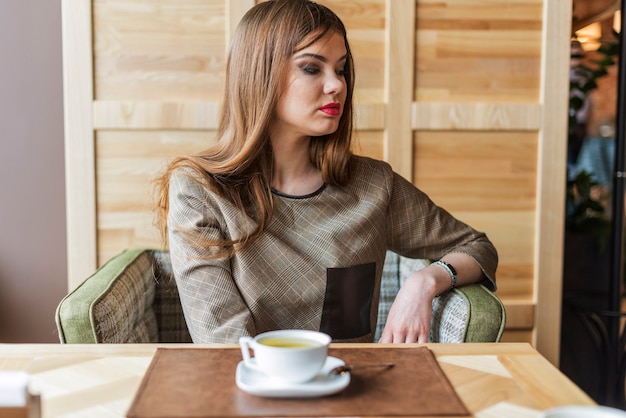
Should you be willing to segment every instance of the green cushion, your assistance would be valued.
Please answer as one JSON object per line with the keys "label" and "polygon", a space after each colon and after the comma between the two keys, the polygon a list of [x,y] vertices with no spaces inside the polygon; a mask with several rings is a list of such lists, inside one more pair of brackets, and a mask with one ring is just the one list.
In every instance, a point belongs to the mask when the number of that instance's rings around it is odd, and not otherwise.
{"label": "green cushion", "polygon": [[158,337],[156,315],[152,307],[155,295],[153,260],[152,252],[144,249],[127,250],[110,260],[63,299],[57,308],[56,318],[60,341],[64,343],[93,343],[158,342]]}
{"label": "green cushion", "polygon": [[469,307],[469,314],[464,342],[496,342],[500,341],[505,327],[506,319],[506,313],[504,305],[499,298],[482,284],[473,284],[455,288],[454,292],[464,297]]}

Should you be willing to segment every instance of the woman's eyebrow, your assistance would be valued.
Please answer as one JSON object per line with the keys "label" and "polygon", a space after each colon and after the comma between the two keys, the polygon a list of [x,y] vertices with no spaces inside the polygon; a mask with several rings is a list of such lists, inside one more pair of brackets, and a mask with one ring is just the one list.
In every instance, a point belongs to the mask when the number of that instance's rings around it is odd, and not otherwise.
{"label": "woman's eyebrow", "polygon": [[[295,59],[310,58],[312,58],[320,61],[325,63],[329,60],[324,56],[318,54],[310,53],[303,53],[296,56]],[[347,58],[347,54],[345,54],[336,61],[338,62],[345,61]]]}

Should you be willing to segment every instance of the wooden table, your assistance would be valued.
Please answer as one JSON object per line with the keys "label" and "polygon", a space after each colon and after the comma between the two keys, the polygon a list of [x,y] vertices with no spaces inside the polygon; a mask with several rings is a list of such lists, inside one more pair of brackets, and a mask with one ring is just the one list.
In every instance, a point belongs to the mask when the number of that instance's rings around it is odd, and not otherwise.
{"label": "wooden table", "polygon": [[[151,344],[90,345],[23,344],[0,344],[0,370],[24,370],[31,374],[33,390],[42,394],[42,417],[124,417],[137,389],[157,347],[225,347],[212,345]],[[568,379],[557,369],[529,345],[525,343],[508,343],[482,344],[428,344],[462,401],[475,417],[486,418],[536,418],[539,411],[553,407],[572,404],[581,405],[593,405],[594,401]],[[341,347],[382,346],[369,344],[342,344]],[[407,344],[400,347],[413,348],[419,344]]]}

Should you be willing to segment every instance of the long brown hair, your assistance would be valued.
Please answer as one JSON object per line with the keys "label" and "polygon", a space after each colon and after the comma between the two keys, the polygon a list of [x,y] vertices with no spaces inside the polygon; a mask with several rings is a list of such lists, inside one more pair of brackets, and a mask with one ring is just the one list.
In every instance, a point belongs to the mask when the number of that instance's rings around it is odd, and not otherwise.
{"label": "long brown hair", "polygon": [[[347,54],[345,73],[347,92],[344,108],[337,130],[331,134],[314,138],[310,143],[310,157],[314,166],[321,170],[324,181],[328,184],[340,186],[346,184],[350,175],[350,168],[353,115],[352,100],[354,85],[354,67],[344,25],[335,13],[326,7],[309,0],[271,0],[256,5],[247,12],[239,24],[233,38],[228,55],[224,100],[217,133],[218,139],[216,145],[198,154],[174,158],[157,182],[158,192],[157,223],[165,246],[167,246],[167,219],[170,177],[175,170],[184,167],[192,168],[205,187],[227,199],[256,222],[258,227],[242,237],[229,241],[203,241],[197,245],[218,248],[210,253],[220,256],[228,255],[246,246],[263,232],[271,219],[273,204],[271,188],[272,166],[272,154],[268,131],[280,95],[288,64],[293,54],[311,45],[328,33],[335,31],[344,37]],[[178,231],[190,235],[194,231]]]}

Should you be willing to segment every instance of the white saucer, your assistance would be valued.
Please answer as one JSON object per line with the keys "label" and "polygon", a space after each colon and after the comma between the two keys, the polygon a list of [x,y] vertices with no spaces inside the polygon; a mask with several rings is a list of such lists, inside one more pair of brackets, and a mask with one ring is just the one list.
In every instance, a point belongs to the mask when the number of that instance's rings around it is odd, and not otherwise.
{"label": "white saucer", "polygon": [[346,364],[342,360],[329,356],[326,360],[318,375],[310,381],[302,383],[282,383],[270,380],[265,374],[247,367],[242,360],[238,365],[236,371],[236,383],[239,388],[248,393],[262,397],[283,398],[306,398],[326,396],[336,393],[344,389],[350,382],[350,373],[345,373],[344,375],[330,376],[328,374],[332,368]]}

